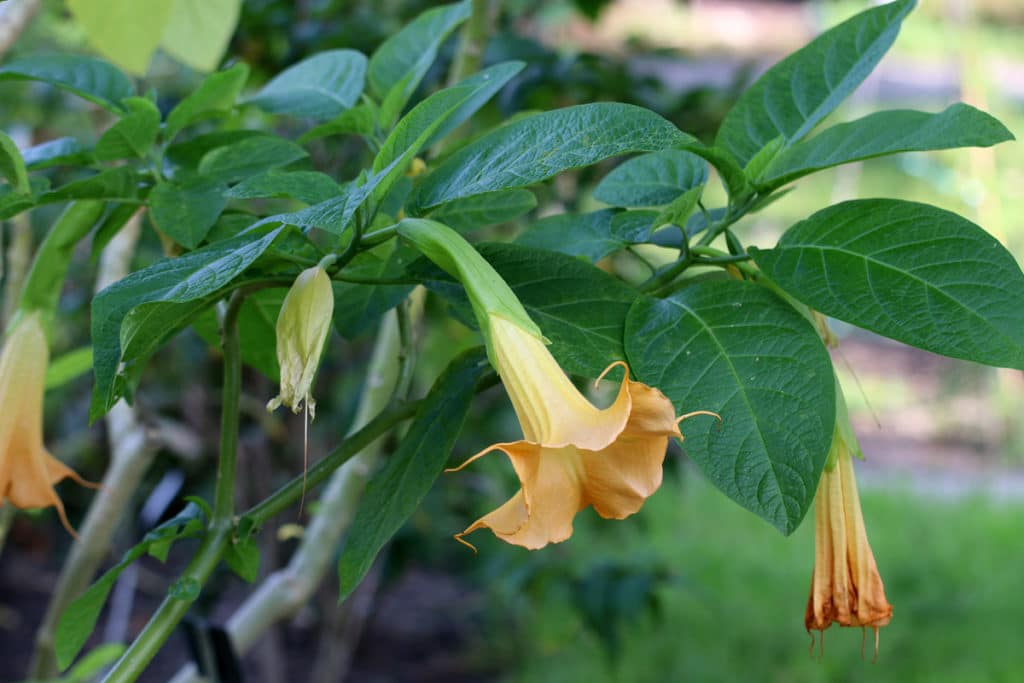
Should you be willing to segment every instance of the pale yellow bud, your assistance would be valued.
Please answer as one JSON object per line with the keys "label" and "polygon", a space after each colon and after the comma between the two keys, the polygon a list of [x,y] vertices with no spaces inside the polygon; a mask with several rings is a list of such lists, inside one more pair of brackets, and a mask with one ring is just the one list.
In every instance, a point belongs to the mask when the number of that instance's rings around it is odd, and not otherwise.
{"label": "pale yellow bud", "polygon": [[280,311],[276,326],[276,339],[277,353],[280,369],[280,394],[268,403],[268,410],[273,410],[283,404],[289,407],[296,413],[300,411],[305,400],[311,420],[315,415],[315,402],[311,396],[311,388],[330,327],[333,314],[334,300],[330,279],[324,269],[318,265],[302,272],[297,278],[285,298]]}

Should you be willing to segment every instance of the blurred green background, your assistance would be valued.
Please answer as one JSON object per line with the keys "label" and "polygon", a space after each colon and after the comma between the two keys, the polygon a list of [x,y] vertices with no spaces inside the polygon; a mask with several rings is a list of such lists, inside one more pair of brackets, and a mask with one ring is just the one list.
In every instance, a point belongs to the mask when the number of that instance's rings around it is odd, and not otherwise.
{"label": "blurred green background", "polygon": [[[987,368],[914,350],[835,323],[842,342],[834,357],[867,460],[858,467],[868,531],[894,612],[893,623],[882,630],[879,662],[861,656],[861,633],[834,628],[826,632],[823,656],[809,653],[803,618],[813,560],[812,518],[786,539],[711,488],[673,446],[665,485],[635,518],[612,523],[581,513],[572,541],[533,554],[476,533],[477,557],[449,537],[511,495],[516,483],[505,461],[490,457],[463,474],[444,476],[394,543],[364,592],[367,609],[361,616],[337,607],[333,578],[296,619],[275,629],[244,662],[250,680],[446,681],[957,681],[1024,681],[1024,658],[1018,646],[1024,615],[1024,422],[1024,380],[1020,372]],[[775,2],[639,0],[505,1],[486,59],[522,58],[532,64],[479,118],[483,127],[516,112],[598,100],[630,101],[656,110],[687,131],[708,140],[744,82],[821,31],[867,6],[867,2]],[[831,120],[846,120],[883,108],[911,107],[935,112],[960,99],[989,111],[1018,134],[1024,129],[1024,6],[1017,0],[941,0],[918,7],[878,70]],[[783,229],[830,203],[856,197],[889,196],[932,203],[960,213],[991,231],[1020,258],[1024,249],[1024,148],[1014,142],[991,149],[903,155],[818,173],[739,227],[745,242],[770,245]],[[349,46],[367,53],[431,2],[247,0],[226,58],[246,60],[261,81],[318,50]],[[169,423],[183,435],[183,449],[163,452],[137,498],[140,509],[159,482],[180,474],[188,493],[209,493],[216,449],[217,355],[191,332],[158,355],[144,378],[138,405],[148,419]],[[67,545],[50,514],[18,516],[0,566],[0,659],[18,672]],[[286,416],[261,414],[274,386],[250,373],[245,386],[249,406],[242,436],[249,460],[241,495],[254,501],[301,468],[301,423]],[[40,86],[5,84],[0,99],[0,126],[24,146],[68,134],[92,142],[106,123],[97,111]],[[347,344],[335,336],[319,381],[319,418],[313,426],[311,454],[326,452],[344,432],[357,399],[370,338]],[[103,428],[85,429],[90,380],[86,376],[48,394],[47,442],[57,454],[97,480],[106,462]],[[6,58],[48,50],[89,51],[62,2],[49,0]],[[64,297],[55,356],[87,343],[92,264],[84,248]],[[418,383],[425,388],[455,348],[475,343],[472,333],[444,317],[443,304],[429,299]],[[479,397],[455,455],[459,457],[516,432],[515,421],[500,390]],[[610,163],[561,178],[538,192],[538,215],[599,208],[589,193]],[[202,78],[165,56],[158,56],[143,83],[156,87],[165,110]],[[324,141],[311,150],[318,167],[344,180],[365,160],[366,149],[352,141]],[[143,562],[134,613],[121,635],[133,633],[178,565]],[[248,590],[237,579],[222,576],[201,605],[214,621],[223,621]],[[284,563],[295,543],[268,528],[261,539],[265,573]],[[5,226],[4,244],[31,235],[37,242],[56,213],[40,209],[26,222]],[[154,666],[152,680],[166,680],[186,658],[182,643],[173,641]],[[142,265],[161,255],[160,241],[149,231],[135,260]],[[66,486],[73,520],[80,517],[90,496]],[[451,42],[424,87],[443,84]],[[355,652],[347,665],[321,673],[338,648]],[[247,111],[229,125],[264,128],[269,120]],[[125,548],[144,530],[133,518],[120,535]],[[507,240],[522,228],[503,225],[480,237]],[[296,122],[275,121],[276,131],[291,136]],[[709,207],[725,196],[712,184]]]}

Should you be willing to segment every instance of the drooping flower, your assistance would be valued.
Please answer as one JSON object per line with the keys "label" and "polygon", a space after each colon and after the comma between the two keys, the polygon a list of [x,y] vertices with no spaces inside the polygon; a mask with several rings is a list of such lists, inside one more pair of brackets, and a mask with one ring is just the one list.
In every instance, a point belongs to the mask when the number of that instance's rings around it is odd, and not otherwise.
{"label": "drooping flower", "polygon": [[283,404],[298,414],[305,403],[311,420],[315,417],[315,402],[311,395],[311,389],[329,331],[334,309],[334,297],[329,276],[320,264],[302,271],[297,278],[285,297],[276,324],[276,347],[280,370],[280,393],[268,403],[268,410],[273,410]]}
{"label": "drooping flower", "polygon": [[[834,623],[847,627],[854,626],[873,629],[875,634],[875,653],[877,657],[879,628],[889,624],[893,609],[886,599],[884,588],[867,536],[854,474],[852,451],[857,448],[855,440],[851,443],[852,434],[837,424],[828,463],[820,479],[815,500],[815,562],[809,598],[805,615],[805,625],[808,631],[817,630],[822,632]],[[841,407],[841,423],[845,421],[845,407]]]}
{"label": "drooping flower", "polygon": [[13,325],[0,356],[0,500],[21,508],[55,507],[63,525],[74,536],[74,531],[67,518],[62,502],[54,489],[55,484],[68,477],[83,485],[94,487],[49,453],[43,444],[42,427],[44,386],[48,360],[48,346],[40,312],[27,313]]}
{"label": "drooping flower", "polygon": [[465,287],[484,336],[490,360],[503,381],[523,431],[523,440],[496,444],[468,459],[458,470],[488,453],[500,451],[508,455],[522,488],[503,505],[474,522],[455,538],[469,545],[462,537],[481,528],[488,528],[501,540],[531,549],[566,540],[571,535],[573,519],[578,512],[591,505],[604,518],[622,519],[636,512],[661,484],[663,462],[670,437],[683,438],[677,426],[680,420],[695,414],[716,415],[703,410],[677,419],[672,404],[659,390],[629,379],[628,366],[619,360],[605,370],[621,365],[626,372],[613,405],[598,410],[577,389],[548,350],[541,333],[506,283],[468,243],[445,225],[420,219],[407,219],[400,224],[399,231],[433,261],[459,279]]}

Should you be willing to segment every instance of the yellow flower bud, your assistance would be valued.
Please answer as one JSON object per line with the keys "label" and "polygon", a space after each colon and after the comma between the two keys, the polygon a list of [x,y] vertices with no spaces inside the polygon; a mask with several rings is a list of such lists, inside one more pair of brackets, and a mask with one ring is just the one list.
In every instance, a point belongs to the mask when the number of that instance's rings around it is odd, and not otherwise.
{"label": "yellow flower bud", "polygon": [[297,414],[305,401],[311,419],[315,418],[315,402],[311,396],[311,388],[330,327],[333,314],[334,300],[330,278],[319,264],[300,273],[285,298],[280,311],[276,326],[277,355],[280,368],[280,394],[268,403],[268,410],[273,410],[283,404],[291,408]]}

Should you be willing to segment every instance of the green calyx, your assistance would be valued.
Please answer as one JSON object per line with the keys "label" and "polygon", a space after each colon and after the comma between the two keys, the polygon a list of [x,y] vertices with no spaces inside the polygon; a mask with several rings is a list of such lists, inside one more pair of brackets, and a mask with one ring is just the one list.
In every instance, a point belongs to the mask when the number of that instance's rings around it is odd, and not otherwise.
{"label": "green calyx", "polygon": [[441,223],[427,219],[407,218],[398,223],[397,233],[427,258],[454,277],[464,286],[490,352],[489,321],[490,316],[497,315],[517,325],[539,339],[544,339],[540,329],[532,320],[511,288],[473,246],[454,230]]}

